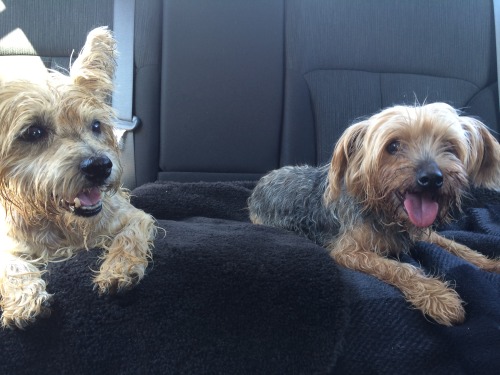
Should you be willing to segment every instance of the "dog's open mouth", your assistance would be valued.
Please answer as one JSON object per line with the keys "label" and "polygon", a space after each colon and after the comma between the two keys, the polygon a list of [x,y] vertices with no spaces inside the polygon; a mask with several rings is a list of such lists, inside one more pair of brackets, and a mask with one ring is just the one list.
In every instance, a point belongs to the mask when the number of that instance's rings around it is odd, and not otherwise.
{"label": "dog's open mouth", "polygon": [[93,187],[84,189],[77,194],[71,201],[64,200],[64,205],[73,213],[79,216],[90,217],[98,214],[102,209],[102,195],[101,190],[97,187]]}
{"label": "dog's open mouth", "polygon": [[439,212],[439,206],[434,193],[425,191],[423,192],[407,192],[403,194],[399,194],[401,200],[408,215],[409,221],[417,227],[425,228],[431,226],[435,221]]}

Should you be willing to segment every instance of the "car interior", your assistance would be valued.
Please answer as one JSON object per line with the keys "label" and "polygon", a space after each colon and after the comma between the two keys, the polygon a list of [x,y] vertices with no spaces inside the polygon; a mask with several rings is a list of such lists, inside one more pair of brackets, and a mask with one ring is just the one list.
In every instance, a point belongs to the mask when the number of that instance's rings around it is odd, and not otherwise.
{"label": "car interior", "polygon": [[[146,277],[137,287],[125,294],[101,296],[92,290],[91,275],[99,261],[97,252],[83,252],[66,262],[51,264],[45,277],[55,298],[51,316],[24,330],[1,329],[0,373],[8,374],[413,374],[495,374],[500,367],[500,275],[484,272],[426,242],[417,243],[402,259],[452,283],[466,302],[466,322],[455,327],[442,327],[408,305],[398,290],[366,275],[335,266],[324,248],[290,232],[250,224],[246,202],[256,182],[269,171],[288,165],[323,165],[330,161],[335,143],[348,126],[389,106],[444,102],[485,123],[497,138],[500,127],[494,1],[490,0],[122,0],[0,0],[0,70],[28,70],[41,61],[45,68],[67,72],[92,28],[106,26],[117,33],[118,65],[132,64],[128,83],[117,77],[115,92],[131,96],[130,110],[139,126],[122,134],[123,183],[132,192],[131,203],[154,216],[161,228]],[[442,232],[490,256],[500,256],[500,194],[480,190],[466,200],[464,208]],[[117,9],[128,2],[128,17]],[[124,31],[134,38],[121,44]]]}

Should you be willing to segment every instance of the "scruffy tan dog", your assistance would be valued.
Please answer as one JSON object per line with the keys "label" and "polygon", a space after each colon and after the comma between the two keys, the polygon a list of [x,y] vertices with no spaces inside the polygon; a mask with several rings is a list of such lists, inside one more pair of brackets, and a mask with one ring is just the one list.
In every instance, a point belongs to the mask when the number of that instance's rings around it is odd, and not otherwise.
{"label": "scruffy tan dog", "polygon": [[47,71],[47,80],[35,83],[27,81],[3,82],[0,86],[0,289],[3,326],[24,327],[37,316],[49,312],[47,306],[51,295],[47,293],[41,270],[51,260],[68,258],[78,250],[98,247],[105,249],[101,267],[94,280],[95,285],[100,293],[121,291],[134,285],[144,276],[156,230],[153,218],[130,205],[128,193],[120,188],[121,169],[117,142],[112,130],[113,112],[108,103],[112,90],[112,80],[115,68],[115,43],[107,28],[98,28],[91,32],[81,53],[74,63],[69,76]]}
{"label": "scruffy tan dog", "polygon": [[463,197],[470,185],[498,190],[500,186],[500,145],[482,123],[472,118],[461,115],[454,109],[443,102],[414,107],[398,106],[386,109],[366,120],[349,127],[344,133],[336,145],[330,165],[318,168],[308,167],[285,167],[272,172],[261,179],[249,200],[251,220],[255,223],[275,226],[300,233],[329,249],[332,257],[340,265],[372,275],[400,289],[410,303],[442,325],[450,325],[462,322],[466,318],[461,299],[449,283],[423,273],[420,269],[393,259],[403,252],[407,252],[415,241],[429,241],[487,271],[500,273],[500,261],[490,259],[433,231],[432,224],[448,222],[451,207],[459,208]]}

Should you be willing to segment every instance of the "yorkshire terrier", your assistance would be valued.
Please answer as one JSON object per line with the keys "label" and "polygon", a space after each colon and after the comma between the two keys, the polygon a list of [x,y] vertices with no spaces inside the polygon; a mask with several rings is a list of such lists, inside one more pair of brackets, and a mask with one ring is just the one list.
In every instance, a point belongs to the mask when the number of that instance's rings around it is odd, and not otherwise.
{"label": "yorkshire terrier", "polygon": [[113,77],[115,69],[115,41],[107,28],[97,28],[90,32],[83,48],[67,75],[56,72],[46,72],[46,79],[35,82],[26,80],[4,81],[0,85],[0,305],[3,311],[1,322],[5,327],[24,327],[40,315],[47,315],[51,296],[46,290],[46,282],[42,279],[43,270],[49,261],[68,258],[81,249],[101,248],[105,250],[100,268],[94,279],[95,287],[101,293],[123,291],[134,285],[143,278],[151,253],[156,227],[153,218],[130,204],[128,192],[120,186],[121,169],[118,144],[113,131],[114,112],[108,103],[113,89]]}
{"label": "yorkshire terrier", "polygon": [[449,283],[425,274],[418,268],[397,260],[398,255],[409,250],[415,241],[429,241],[487,271],[500,273],[500,259],[490,259],[452,240],[443,237],[433,230],[433,224],[449,222],[452,208],[460,209],[462,199],[471,186],[500,190],[500,145],[480,121],[463,115],[447,104],[435,103],[421,106],[397,106],[386,109],[364,121],[354,124],[344,132],[335,147],[331,163],[318,168],[308,166],[286,167],[271,172],[260,180],[249,199],[250,217],[253,223],[283,228],[303,235],[328,249],[333,259],[342,266],[369,274],[398,288],[412,305],[439,323],[448,326],[463,322],[465,318],[462,300]]}

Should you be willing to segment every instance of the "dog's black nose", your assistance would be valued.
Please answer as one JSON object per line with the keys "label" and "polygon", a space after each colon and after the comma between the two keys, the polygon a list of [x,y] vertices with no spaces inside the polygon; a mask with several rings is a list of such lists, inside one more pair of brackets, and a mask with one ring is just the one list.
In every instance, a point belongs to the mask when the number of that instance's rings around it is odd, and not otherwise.
{"label": "dog's black nose", "polygon": [[95,183],[101,184],[110,176],[113,165],[111,161],[108,157],[104,156],[100,156],[96,157],[90,157],[83,160],[80,164],[80,169],[83,173],[87,179]]}
{"label": "dog's black nose", "polygon": [[424,190],[435,190],[441,188],[443,185],[443,176],[441,171],[435,162],[431,161],[432,162],[426,162],[421,165],[417,172],[417,183],[420,188]]}

